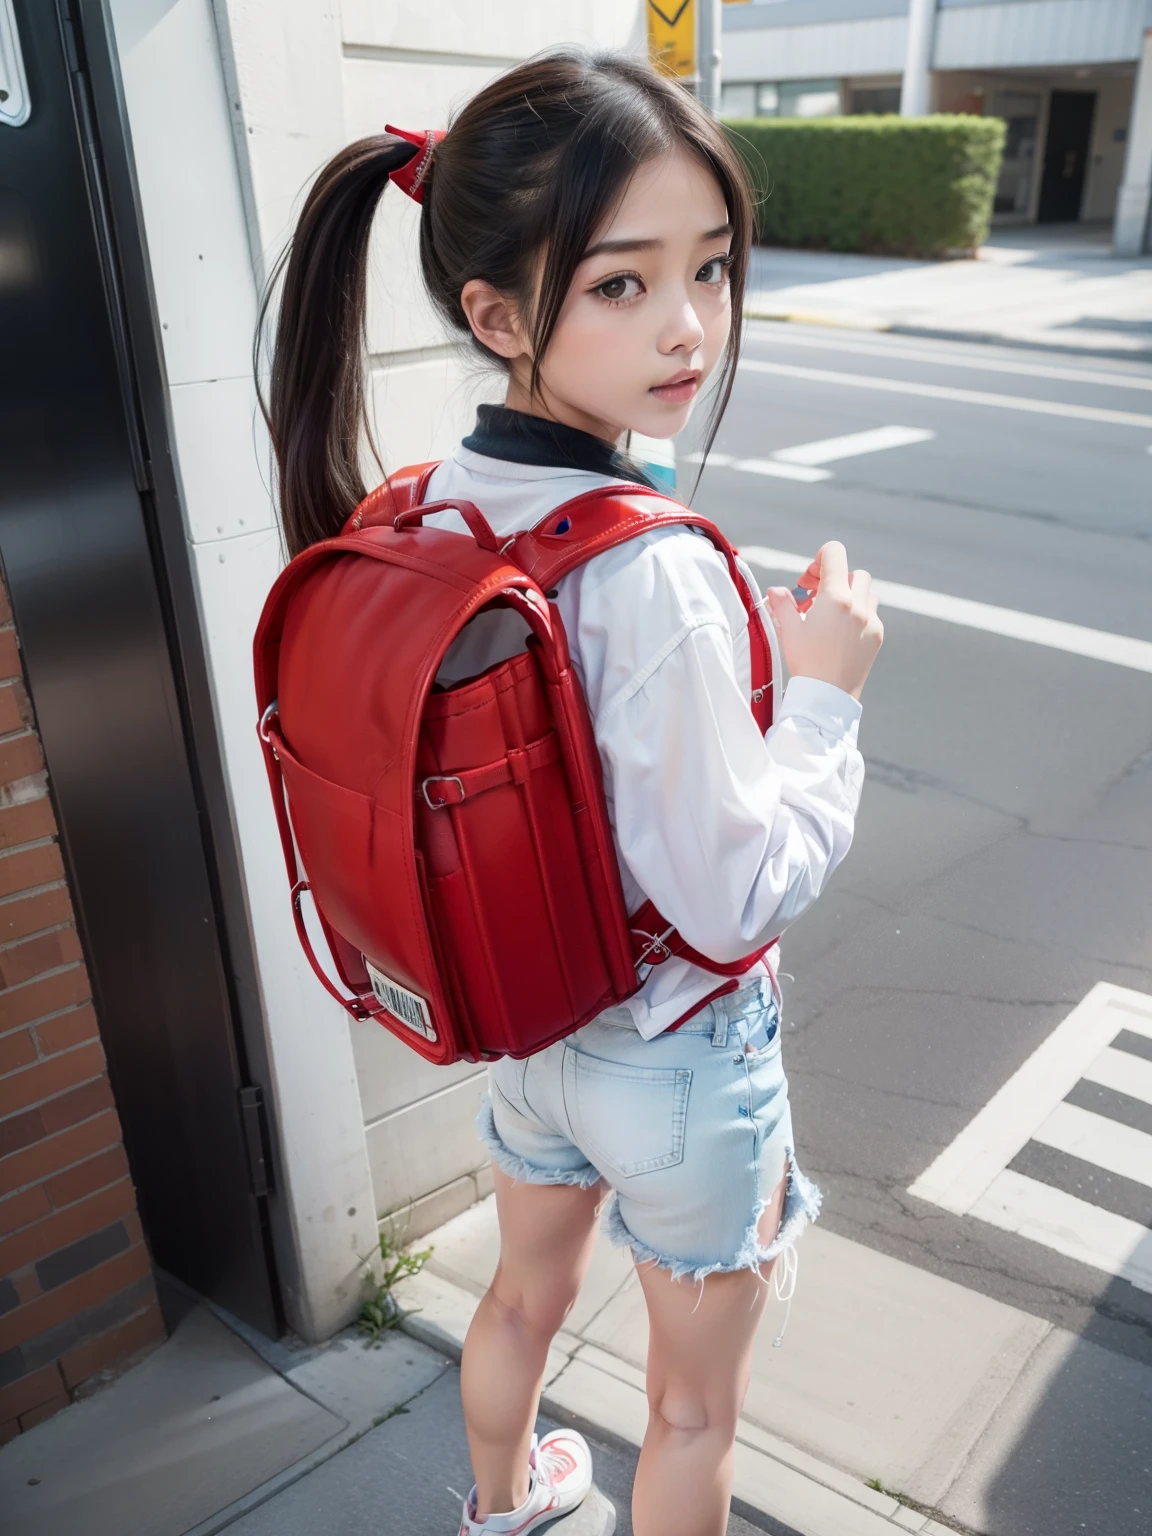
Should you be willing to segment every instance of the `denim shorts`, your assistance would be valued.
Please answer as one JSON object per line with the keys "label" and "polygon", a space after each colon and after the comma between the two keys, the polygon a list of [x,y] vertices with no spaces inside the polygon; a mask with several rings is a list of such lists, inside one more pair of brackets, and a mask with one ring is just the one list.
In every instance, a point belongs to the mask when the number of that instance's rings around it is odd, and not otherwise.
{"label": "denim shorts", "polygon": [[[490,1093],[477,1120],[495,1166],[520,1183],[592,1186],[602,1179],[612,1191],[604,1213],[604,1227],[613,1242],[630,1248],[637,1262],[651,1262],[697,1282],[712,1273],[758,1268],[791,1244],[819,1211],[821,1193],[796,1165],[787,1082],[782,1064],[779,1010],[766,977],[711,1003],[676,1031],[643,1040],[625,1009],[610,1009],[577,1032],[527,1059],[502,1058],[489,1066]],[[777,1238],[767,1246],[759,1243],[758,1221],[785,1171],[789,1179]]]}

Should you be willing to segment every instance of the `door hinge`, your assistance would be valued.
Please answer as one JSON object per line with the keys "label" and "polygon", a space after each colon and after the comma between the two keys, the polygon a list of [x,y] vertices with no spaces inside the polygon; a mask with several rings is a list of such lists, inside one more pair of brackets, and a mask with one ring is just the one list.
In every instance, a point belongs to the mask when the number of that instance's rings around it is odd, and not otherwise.
{"label": "door hinge", "polygon": [[250,1190],[257,1197],[267,1196],[272,1190],[268,1145],[267,1125],[262,1090],[258,1085],[239,1088],[239,1100],[244,1138],[248,1161]]}

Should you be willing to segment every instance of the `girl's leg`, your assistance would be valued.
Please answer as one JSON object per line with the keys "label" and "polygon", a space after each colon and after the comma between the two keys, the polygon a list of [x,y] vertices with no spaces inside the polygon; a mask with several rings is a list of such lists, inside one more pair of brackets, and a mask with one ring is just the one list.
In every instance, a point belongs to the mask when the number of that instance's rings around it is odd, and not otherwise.
{"label": "girl's leg", "polygon": [[[633,1522],[635,1536],[725,1536],[730,1502],[735,1431],[750,1376],[753,1339],[767,1298],[771,1266],[763,1266],[763,1280],[751,1271],[711,1274],[701,1287],[671,1279],[669,1271],[647,1264],[637,1266],[649,1313],[650,1333],[647,1378],[649,1422],[634,1481]],[[761,1243],[770,1244],[778,1229],[787,1186],[787,1175],[777,1187],[759,1225]]]}
{"label": "girl's leg", "polygon": [[519,1183],[495,1168],[494,1178],[501,1239],[500,1259],[492,1284],[476,1311],[465,1341],[461,1370],[461,1392],[477,1493],[477,1519],[519,1508],[529,1493],[528,1460],[548,1348],[576,1299],[594,1247],[601,1188]]}

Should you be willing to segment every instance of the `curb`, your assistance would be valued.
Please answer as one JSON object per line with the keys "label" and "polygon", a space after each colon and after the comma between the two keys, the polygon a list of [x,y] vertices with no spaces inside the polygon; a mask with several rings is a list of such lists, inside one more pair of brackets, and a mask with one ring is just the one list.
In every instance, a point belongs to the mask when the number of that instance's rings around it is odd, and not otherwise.
{"label": "curb", "polygon": [[[898,1532],[916,1532],[923,1536],[957,1536],[953,1529],[743,1419],[737,1431],[733,1508],[773,1522],[771,1529],[797,1536],[894,1536]],[[562,1331],[557,1335],[546,1365],[541,1406],[549,1415],[605,1438],[634,1447],[641,1445],[649,1416],[643,1374],[634,1367],[603,1349]],[[413,1309],[401,1325],[407,1335],[458,1361],[478,1296],[441,1276],[425,1271],[396,1288],[405,1306]]]}
{"label": "curb", "polygon": [[1043,341],[1006,335],[989,331],[977,331],[893,321],[862,311],[827,311],[777,308],[758,305],[745,308],[744,319],[777,323],[789,323],[824,328],[881,333],[925,339],[1008,347],[1072,357],[1144,364],[1152,364],[1152,345],[1133,350]]}

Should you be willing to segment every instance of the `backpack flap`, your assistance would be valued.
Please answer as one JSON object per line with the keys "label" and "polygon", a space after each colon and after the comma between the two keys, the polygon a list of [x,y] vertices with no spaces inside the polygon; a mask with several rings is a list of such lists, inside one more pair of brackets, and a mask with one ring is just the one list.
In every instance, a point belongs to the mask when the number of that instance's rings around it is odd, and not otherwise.
{"label": "backpack flap", "polygon": [[505,563],[457,534],[427,529],[416,542],[411,534],[378,527],[312,546],[285,570],[270,595],[256,637],[257,692],[264,717],[261,732],[275,800],[287,790],[280,826],[301,939],[309,949],[300,908],[304,889],[311,888],[339,978],[353,995],[344,998],[313,959],[320,978],[355,1017],[378,1017],[429,1060],[442,1062],[477,1053],[461,1030],[445,988],[426,914],[421,862],[413,836],[412,804],[420,714],[445,648],[470,616],[508,578],[526,580]]}

